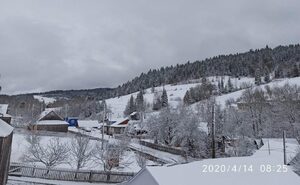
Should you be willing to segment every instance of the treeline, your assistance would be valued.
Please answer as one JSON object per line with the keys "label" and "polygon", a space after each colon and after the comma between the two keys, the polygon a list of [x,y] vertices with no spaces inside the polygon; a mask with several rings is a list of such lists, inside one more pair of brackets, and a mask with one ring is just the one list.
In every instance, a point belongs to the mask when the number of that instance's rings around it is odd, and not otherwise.
{"label": "treeline", "polygon": [[300,50],[300,46],[298,43],[297,45],[281,46],[272,49],[267,46],[262,49],[251,50],[245,53],[241,53],[217,56],[200,61],[190,62],[183,64],[178,64],[175,66],[162,67],[159,69],[152,69],[145,73],[141,73],[141,75],[115,88],[102,88],[82,90],[68,90],[64,91],[60,90],[36,94],[49,97],[72,98],[79,96],[85,96],[94,97],[100,100],[133,93],[143,89],[160,86],[166,84],[173,84],[195,79],[199,79],[203,77],[214,76],[227,76],[238,77],[242,76],[255,77],[256,81],[256,84],[259,84],[261,79],[269,82],[271,73],[274,78],[291,77],[299,76]]}
{"label": "treeline", "polygon": [[251,50],[249,52],[226,55],[221,55],[201,61],[196,61],[192,63],[188,62],[185,64],[178,64],[175,66],[163,67],[159,69],[152,69],[147,72],[120,86],[116,90],[119,96],[139,91],[139,89],[144,89],[152,87],[160,86],[164,84],[172,84],[194,79],[198,79],[209,76],[232,76],[237,77],[242,76],[255,77],[257,81],[256,83],[259,84],[259,80],[262,78],[268,81],[269,75],[272,74],[275,78],[290,77],[294,77],[299,76],[300,50],[300,46],[298,43],[297,45],[281,46],[272,49],[267,46],[263,49]]}
{"label": "treeline", "polygon": [[146,110],[153,109],[151,110],[157,111],[163,108],[168,107],[168,97],[167,92],[164,87],[162,93],[159,92],[154,89],[152,89],[152,91],[154,94],[152,106],[152,109],[150,104],[144,100],[144,91],[142,90],[139,91],[135,99],[133,95],[132,94],[125,108],[124,112],[124,116],[127,116],[134,112],[136,112],[140,113],[140,116],[142,116]]}

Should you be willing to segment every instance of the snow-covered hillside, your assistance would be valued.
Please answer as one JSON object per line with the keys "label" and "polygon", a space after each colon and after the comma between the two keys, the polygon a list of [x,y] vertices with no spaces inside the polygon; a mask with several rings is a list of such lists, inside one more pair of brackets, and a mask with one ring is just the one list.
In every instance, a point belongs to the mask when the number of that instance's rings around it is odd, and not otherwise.
{"label": "snow-covered hillside", "polygon": [[56,99],[55,98],[51,98],[42,96],[34,95],[34,98],[41,102],[43,102],[47,105],[56,101]]}
{"label": "snow-covered hillside", "polygon": [[[172,106],[176,106],[182,101],[186,91],[195,86],[201,84],[200,80],[193,80],[192,83],[185,84],[171,85],[159,86],[161,87],[155,87],[155,92],[161,93],[163,90],[163,88],[165,88],[167,92],[169,100],[169,104]],[[123,117],[123,113],[128,102],[132,94],[135,98],[137,94],[137,92],[131,94],[119,97],[108,99],[107,98],[106,102],[109,108],[112,112],[112,119]],[[240,88],[252,86],[254,85],[254,78],[242,77],[244,78],[236,78],[230,77],[231,81],[231,82],[235,88]],[[153,102],[154,93],[151,92],[151,88],[145,90],[144,99],[146,102],[152,104]],[[222,77],[214,76],[215,77],[210,77],[207,79],[217,86],[219,80],[220,82],[221,78]],[[224,76],[224,77],[223,81],[225,86],[228,82],[229,76]]]}
{"label": "snow-covered hillside", "polygon": [[[279,87],[283,86],[288,83],[288,84],[292,85],[296,85],[300,86],[300,77],[294,77],[296,78],[292,78],[278,79],[273,81],[267,84],[265,84],[258,86],[257,86],[251,88],[255,88],[259,87],[263,89],[268,85],[268,86],[272,88],[273,87]],[[216,101],[223,107],[225,106],[226,102],[226,101],[231,99],[233,100],[237,100],[242,94],[245,90],[246,89],[242,89],[242,90],[237,91],[227,94],[226,94],[219,96],[216,97]]]}
{"label": "snow-covered hillside", "polygon": [[[262,89],[267,85],[271,87],[282,86],[288,83],[291,85],[300,85],[300,77],[279,79],[273,80],[272,82],[258,86],[254,86],[254,78],[242,77],[244,78],[231,78],[232,85],[236,88],[241,88],[243,89],[230,93],[221,95],[216,97],[216,101],[222,106],[220,107],[225,107],[226,101],[231,99],[236,101],[240,97],[247,87],[254,88],[260,87]],[[169,104],[174,107],[183,101],[183,98],[187,90],[200,84],[199,80],[194,80],[195,83],[184,84],[174,85],[168,85],[157,87],[155,87],[155,92],[162,92],[163,88],[165,88],[167,92],[169,100]],[[107,99],[106,101],[109,108],[112,112],[111,119],[115,119],[123,117],[123,113],[128,102],[132,94],[135,98],[138,92],[136,92],[131,94],[119,97]],[[145,90],[144,99],[148,103],[152,105],[153,101],[154,93],[151,92],[151,88]],[[217,85],[221,77],[210,77],[208,78],[213,84]],[[225,75],[224,80],[224,85],[226,85],[229,77]],[[191,106],[195,106],[197,103],[196,103]]]}

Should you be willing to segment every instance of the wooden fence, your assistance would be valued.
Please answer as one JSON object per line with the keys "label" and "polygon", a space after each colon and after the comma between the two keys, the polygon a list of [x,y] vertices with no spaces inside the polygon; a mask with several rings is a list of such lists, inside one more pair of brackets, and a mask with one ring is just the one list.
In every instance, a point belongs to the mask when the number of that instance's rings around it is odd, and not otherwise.
{"label": "wooden fence", "polygon": [[166,152],[177,155],[186,156],[186,152],[182,150],[175,148],[173,148],[165,146],[152,143],[141,140],[142,141],[139,141],[140,144],[145,146],[148,147],[158,150],[165,152]]}
{"label": "wooden fence", "polygon": [[56,180],[69,181],[92,182],[97,183],[95,182],[115,183],[119,183],[130,180],[135,174],[130,172],[110,172],[100,171],[78,170],[80,171],[65,169],[49,169],[42,167],[29,166],[21,164],[14,164],[14,163],[10,165],[9,175],[12,176],[16,176],[31,177],[45,179]]}

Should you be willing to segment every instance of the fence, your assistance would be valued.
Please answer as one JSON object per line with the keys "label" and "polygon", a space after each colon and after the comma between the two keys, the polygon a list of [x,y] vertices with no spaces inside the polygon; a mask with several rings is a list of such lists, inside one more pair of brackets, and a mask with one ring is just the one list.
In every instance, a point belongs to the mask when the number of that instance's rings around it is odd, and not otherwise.
{"label": "fence", "polygon": [[145,146],[148,147],[158,150],[165,152],[166,152],[177,155],[186,156],[186,152],[182,150],[174,148],[168,147],[161,145],[156,144],[144,141],[142,141],[141,139],[140,144]]}
{"label": "fence", "polygon": [[10,166],[9,175],[13,176],[17,176],[30,177],[46,179],[55,180],[69,181],[94,182],[118,183],[119,183],[130,180],[135,174],[130,172],[113,172],[97,171],[81,170],[75,171],[77,170],[61,169],[49,169],[41,167],[27,166],[28,165],[18,164],[11,164]]}

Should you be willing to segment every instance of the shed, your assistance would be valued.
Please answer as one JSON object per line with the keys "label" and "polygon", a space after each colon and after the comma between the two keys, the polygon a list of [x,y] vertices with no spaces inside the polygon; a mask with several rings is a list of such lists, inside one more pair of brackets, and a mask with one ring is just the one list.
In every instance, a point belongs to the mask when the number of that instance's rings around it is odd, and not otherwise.
{"label": "shed", "polygon": [[2,120],[0,118],[0,184],[6,184],[8,178],[8,174],[10,161],[11,149],[13,133],[13,127],[12,127],[8,124]]}
{"label": "shed", "polygon": [[57,114],[54,109],[47,109],[43,112],[42,112],[37,122],[34,124],[33,129],[34,130],[41,130],[59,132],[67,132],[68,130],[69,123],[65,121],[62,117]]}
{"label": "shed", "polygon": [[111,121],[111,124],[109,124],[105,126],[104,127],[104,132],[108,134],[109,135],[119,134],[123,134],[127,126],[128,126],[129,120],[128,118],[121,118],[114,121]]}
{"label": "shed", "polygon": [[12,116],[8,114],[8,104],[0,104],[0,119],[6,122],[6,123],[11,124],[11,122]]}

